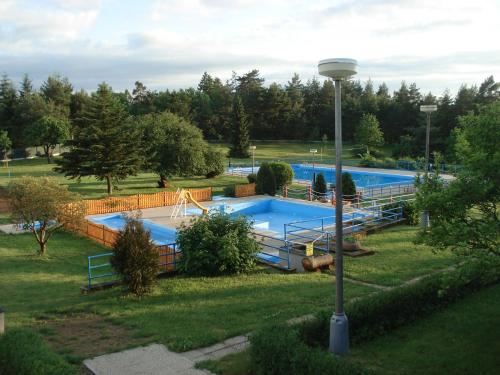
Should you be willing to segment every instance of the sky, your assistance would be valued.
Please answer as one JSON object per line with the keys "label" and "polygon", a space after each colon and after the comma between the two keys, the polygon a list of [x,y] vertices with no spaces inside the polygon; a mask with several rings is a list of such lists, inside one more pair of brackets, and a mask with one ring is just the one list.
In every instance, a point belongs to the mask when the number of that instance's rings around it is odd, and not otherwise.
{"label": "sky", "polygon": [[491,74],[500,81],[500,0],[216,0],[0,0],[0,73],[5,73],[17,83],[26,72],[37,86],[51,74],[57,73],[68,77],[76,89],[94,90],[104,80],[116,90],[131,89],[137,80],[156,90],[196,87],[203,72],[229,80],[233,71],[241,75],[254,68],[259,70],[267,85],[273,82],[285,84],[296,71],[305,82],[317,75],[318,60],[334,57],[355,58],[359,64],[359,73],[355,78],[364,82],[370,78],[376,86],[384,81],[391,90],[396,90],[402,81],[416,82],[422,93],[430,91],[439,96],[447,88],[454,94],[462,83],[479,84]]}

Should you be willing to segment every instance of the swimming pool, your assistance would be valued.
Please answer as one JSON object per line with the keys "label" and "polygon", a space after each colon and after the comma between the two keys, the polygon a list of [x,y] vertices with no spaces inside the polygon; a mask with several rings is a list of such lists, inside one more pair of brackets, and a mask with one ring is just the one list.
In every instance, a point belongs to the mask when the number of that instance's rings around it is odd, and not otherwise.
{"label": "swimming pool", "polygon": [[[361,171],[345,169],[344,172],[348,171],[352,176],[357,188],[361,188],[387,186],[402,184],[407,183],[412,184],[414,180],[413,176],[406,175],[366,171]],[[335,183],[335,168],[314,166],[301,164],[290,164],[294,172],[294,178],[297,180],[312,180],[314,173],[322,173],[328,183]],[[231,168],[227,170],[230,172],[251,173],[252,169],[251,167],[245,167],[243,168]],[[257,166],[254,170],[255,174],[258,170]]]}
{"label": "swimming pool", "polygon": [[[151,238],[156,245],[168,245],[176,242],[176,234],[177,232],[175,228],[168,227],[156,224],[147,219],[139,219],[142,221],[145,228],[151,232]],[[117,231],[122,229],[125,225],[125,220],[122,214],[114,214],[107,216],[99,216],[89,217],[89,220],[97,224],[102,224],[109,228]]]}

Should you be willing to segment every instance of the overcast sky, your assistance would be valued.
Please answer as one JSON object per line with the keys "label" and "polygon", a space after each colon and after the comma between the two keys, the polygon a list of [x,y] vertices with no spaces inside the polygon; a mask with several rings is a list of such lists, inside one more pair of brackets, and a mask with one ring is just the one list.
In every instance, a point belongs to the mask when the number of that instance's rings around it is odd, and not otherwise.
{"label": "overcast sky", "polygon": [[331,57],[350,57],[359,61],[359,79],[365,81],[370,78],[377,84],[385,81],[392,90],[397,89],[401,81],[416,82],[424,93],[430,90],[439,95],[448,87],[453,94],[461,83],[478,84],[491,74],[500,81],[500,0],[218,0],[0,0],[0,73],[6,73],[16,82],[27,72],[38,86],[51,72],[67,76],[76,88],[94,90],[99,82],[105,80],[116,90],[130,89],[137,79],[154,89],[195,87],[204,71],[228,80],[232,71],[242,74],[254,68],[259,69],[268,84],[272,82],[285,83],[295,71],[306,81],[317,74],[317,61]]}

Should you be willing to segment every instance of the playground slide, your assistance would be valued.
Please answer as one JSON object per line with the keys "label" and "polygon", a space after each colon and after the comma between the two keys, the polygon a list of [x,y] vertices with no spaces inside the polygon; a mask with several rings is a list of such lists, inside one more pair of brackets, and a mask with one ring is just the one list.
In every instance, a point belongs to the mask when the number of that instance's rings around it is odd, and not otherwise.
{"label": "playground slide", "polygon": [[208,208],[205,207],[201,205],[198,201],[193,198],[190,192],[186,190],[185,192],[184,190],[185,198],[192,202],[195,206],[202,210],[203,214],[208,214]]}

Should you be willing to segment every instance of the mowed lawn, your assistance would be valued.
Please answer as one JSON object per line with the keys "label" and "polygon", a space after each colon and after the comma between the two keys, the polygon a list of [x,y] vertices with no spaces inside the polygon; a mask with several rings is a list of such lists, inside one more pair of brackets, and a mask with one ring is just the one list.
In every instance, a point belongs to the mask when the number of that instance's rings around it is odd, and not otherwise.
{"label": "mowed lawn", "polygon": [[[374,374],[387,375],[496,375],[500,366],[500,341],[497,336],[500,329],[500,318],[497,313],[500,309],[500,285],[498,284],[468,296],[443,310],[421,319],[408,326],[403,327],[375,340],[356,346],[351,346],[347,359],[372,369]],[[249,350],[222,358],[217,361],[204,362],[201,366],[221,375],[252,375]]]}
{"label": "mowed lawn", "polygon": [[[181,351],[212,344],[233,336],[250,332],[263,324],[297,317],[319,309],[332,309],[334,290],[331,276],[327,274],[284,274],[277,271],[260,268],[251,274],[228,277],[198,278],[178,276],[162,279],[152,294],[144,298],[124,297],[120,287],[85,295],[80,293],[80,288],[86,281],[86,257],[106,250],[88,239],[76,237],[69,233],[56,233],[48,244],[48,257],[41,258],[36,255],[36,243],[30,234],[0,235],[0,302],[7,312],[6,326],[37,326],[41,319],[50,326],[50,321],[77,314],[97,314],[105,317],[107,321],[127,328],[137,336],[148,337],[150,341],[164,343],[171,349]],[[362,296],[372,291],[370,288],[346,283],[346,299]]]}
{"label": "mowed lawn", "polygon": [[375,251],[375,255],[357,258],[344,257],[345,261],[344,270],[346,277],[358,280],[385,286],[395,286],[411,279],[452,265],[459,261],[458,257],[448,251],[434,253],[430,247],[414,243],[418,228],[414,226],[401,225],[396,227],[385,229],[376,234],[369,235],[361,242],[363,247]]}

